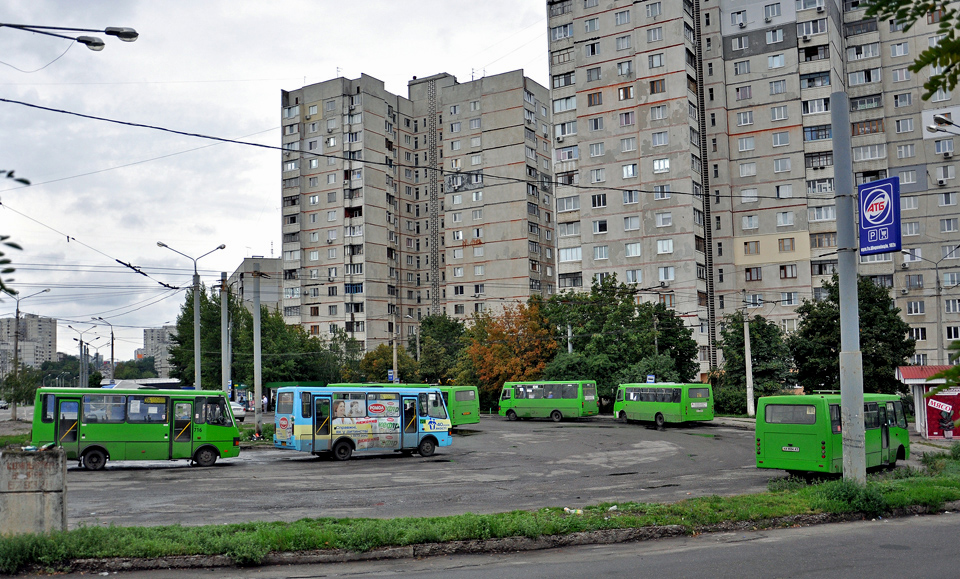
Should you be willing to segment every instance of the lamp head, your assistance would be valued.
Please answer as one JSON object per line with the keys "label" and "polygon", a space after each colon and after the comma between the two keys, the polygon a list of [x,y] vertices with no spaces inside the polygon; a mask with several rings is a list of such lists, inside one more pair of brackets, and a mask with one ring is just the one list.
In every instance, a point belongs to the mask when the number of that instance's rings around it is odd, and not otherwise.
{"label": "lamp head", "polygon": [[933,117],[934,122],[938,124],[953,124],[949,118],[942,114],[935,114]]}
{"label": "lamp head", "polygon": [[132,42],[136,41],[139,35],[135,29],[126,27],[108,27],[104,30],[105,34],[116,37],[121,40],[127,42]]}
{"label": "lamp head", "polygon": [[76,41],[87,46],[90,50],[97,51],[102,51],[105,45],[102,39],[96,37],[86,36],[80,36],[76,38]]}
{"label": "lamp head", "polygon": [[226,248],[226,246],[225,244],[221,244],[217,249],[222,250]]}
{"label": "lamp head", "polygon": [[157,244],[158,247],[164,248],[168,247],[166,244],[160,241],[158,241]]}
{"label": "lamp head", "polygon": [[932,133],[936,133],[941,131],[941,128],[935,124],[933,124],[925,127],[927,131]]}

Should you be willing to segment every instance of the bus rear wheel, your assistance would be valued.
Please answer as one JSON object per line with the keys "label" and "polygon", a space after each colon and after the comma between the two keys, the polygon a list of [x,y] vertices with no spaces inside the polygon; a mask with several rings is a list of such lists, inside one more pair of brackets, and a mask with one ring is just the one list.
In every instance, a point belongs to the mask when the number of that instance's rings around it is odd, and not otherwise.
{"label": "bus rear wheel", "polygon": [[86,452],[83,457],[83,465],[86,470],[95,471],[103,469],[106,461],[106,455],[102,450],[96,449],[91,449]]}
{"label": "bus rear wheel", "polygon": [[418,453],[423,457],[429,457],[434,455],[436,449],[436,445],[432,439],[427,438],[421,441],[418,447]]}
{"label": "bus rear wheel", "polygon": [[664,426],[665,421],[664,417],[661,413],[657,413],[655,417],[655,424],[657,428],[658,429],[662,429]]}
{"label": "bus rear wheel", "polygon": [[339,441],[333,446],[332,453],[334,458],[339,461],[345,461],[351,458],[353,449],[349,443],[345,441]]}
{"label": "bus rear wheel", "polygon": [[563,418],[562,414],[559,410],[555,410],[551,412],[550,417],[554,422],[560,422]]}
{"label": "bus rear wheel", "polygon": [[193,458],[199,467],[210,467],[214,465],[219,457],[217,452],[215,452],[211,447],[205,447],[198,450]]}
{"label": "bus rear wheel", "polygon": [[518,418],[517,414],[512,410],[507,410],[506,415],[507,419],[511,421],[516,421]]}

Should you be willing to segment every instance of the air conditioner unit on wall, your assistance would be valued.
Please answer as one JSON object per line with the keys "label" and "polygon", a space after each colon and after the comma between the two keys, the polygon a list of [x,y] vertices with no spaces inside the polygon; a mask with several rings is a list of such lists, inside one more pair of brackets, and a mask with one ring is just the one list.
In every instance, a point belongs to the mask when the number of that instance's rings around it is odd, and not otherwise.
{"label": "air conditioner unit on wall", "polygon": [[908,288],[902,288],[901,290],[901,294],[906,295],[910,292],[909,291]]}
{"label": "air conditioner unit on wall", "polygon": [[558,143],[562,143],[563,141],[563,136],[558,136],[557,135],[556,140]]}
{"label": "air conditioner unit on wall", "polygon": [[767,23],[770,23],[772,21],[772,17],[768,16],[763,20]]}
{"label": "air conditioner unit on wall", "polygon": [[663,288],[669,288],[670,286],[669,282],[663,281],[660,282],[660,287]]}
{"label": "air conditioner unit on wall", "polygon": [[948,159],[953,157],[953,152],[951,151],[946,151],[943,153],[943,157]]}
{"label": "air conditioner unit on wall", "polygon": [[802,36],[802,41],[807,42],[808,42],[812,39],[811,38],[809,35],[806,35]]}
{"label": "air conditioner unit on wall", "polygon": [[818,6],[817,8],[817,12],[820,13],[824,12],[825,11],[825,7],[823,6]]}
{"label": "air conditioner unit on wall", "polygon": [[945,179],[938,179],[937,183],[939,187],[940,186],[946,186],[947,182]]}
{"label": "air conditioner unit on wall", "polygon": [[746,26],[746,22],[742,21],[738,23],[740,28],[745,28]]}

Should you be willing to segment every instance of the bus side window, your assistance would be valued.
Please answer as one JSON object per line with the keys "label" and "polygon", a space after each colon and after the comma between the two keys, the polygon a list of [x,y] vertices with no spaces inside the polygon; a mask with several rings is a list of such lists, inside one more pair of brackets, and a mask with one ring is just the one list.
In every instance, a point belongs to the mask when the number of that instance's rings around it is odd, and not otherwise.
{"label": "bus side window", "polygon": [[312,417],[312,413],[311,394],[308,392],[301,392],[301,413],[304,418],[308,418]]}
{"label": "bus side window", "polygon": [[880,427],[878,408],[876,403],[864,403],[864,423],[865,429],[871,429]]}
{"label": "bus side window", "polygon": [[842,432],[842,425],[841,414],[839,405],[830,405],[831,432],[835,434]]}
{"label": "bus side window", "polygon": [[427,397],[427,393],[418,393],[419,403],[419,416],[427,416],[428,402]]}
{"label": "bus side window", "polygon": [[45,394],[42,399],[42,422],[47,423],[52,423],[55,419],[55,394]]}
{"label": "bus side window", "polygon": [[501,398],[502,400],[506,400],[511,398],[511,389],[507,388],[504,388],[502,392]]}
{"label": "bus side window", "polygon": [[671,390],[673,395],[672,398],[672,402],[675,403],[680,403],[681,399],[682,393],[680,388],[675,388]]}
{"label": "bus side window", "polygon": [[886,402],[886,424],[889,426],[897,426],[897,421],[895,407],[894,402]]}
{"label": "bus side window", "polygon": [[617,396],[616,400],[619,402],[620,401],[624,401],[624,390],[622,389],[618,389]]}
{"label": "bus side window", "polygon": [[896,414],[896,418],[897,426],[901,428],[907,428],[907,425],[902,403],[900,401],[896,401],[894,404]]}

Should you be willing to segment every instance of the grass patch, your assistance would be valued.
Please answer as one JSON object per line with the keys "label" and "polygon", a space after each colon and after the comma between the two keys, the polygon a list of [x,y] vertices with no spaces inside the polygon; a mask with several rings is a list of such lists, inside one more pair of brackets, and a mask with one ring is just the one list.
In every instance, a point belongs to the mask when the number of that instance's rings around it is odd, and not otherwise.
{"label": "grass patch", "polygon": [[21,434],[0,436],[0,447],[4,447],[9,445],[20,446],[24,446],[29,445],[31,438],[30,433],[25,433]]}
{"label": "grass patch", "polygon": [[945,452],[925,455],[922,469],[903,467],[891,472],[870,475],[865,487],[839,479],[811,479],[787,477],[770,480],[767,493],[726,497],[706,496],[668,504],[650,503],[618,503],[612,512],[612,502],[584,507],[579,515],[556,508],[481,515],[469,513],[447,517],[380,519],[303,519],[292,523],[261,522],[193,527],[178,526],[152,527],[83,526],[72,531],[43,535],[24,535],[0,538],[0,573],[17,573],[32,565],[52,570],[67,570],[74,559],[124,557],[147,558],[176,555],[225,555],[239,565],[259,565],[268,553],[339,549],[361,552],[383,547],[466,540],[564,535],[576,532],[672,525],[682,526],[691,534],[698,529],[730,522],[762,522],[789,516],[824,513],[862,513],[870,517],[912,506],[940,509],[946,501],[960,500],[960,443]]}

